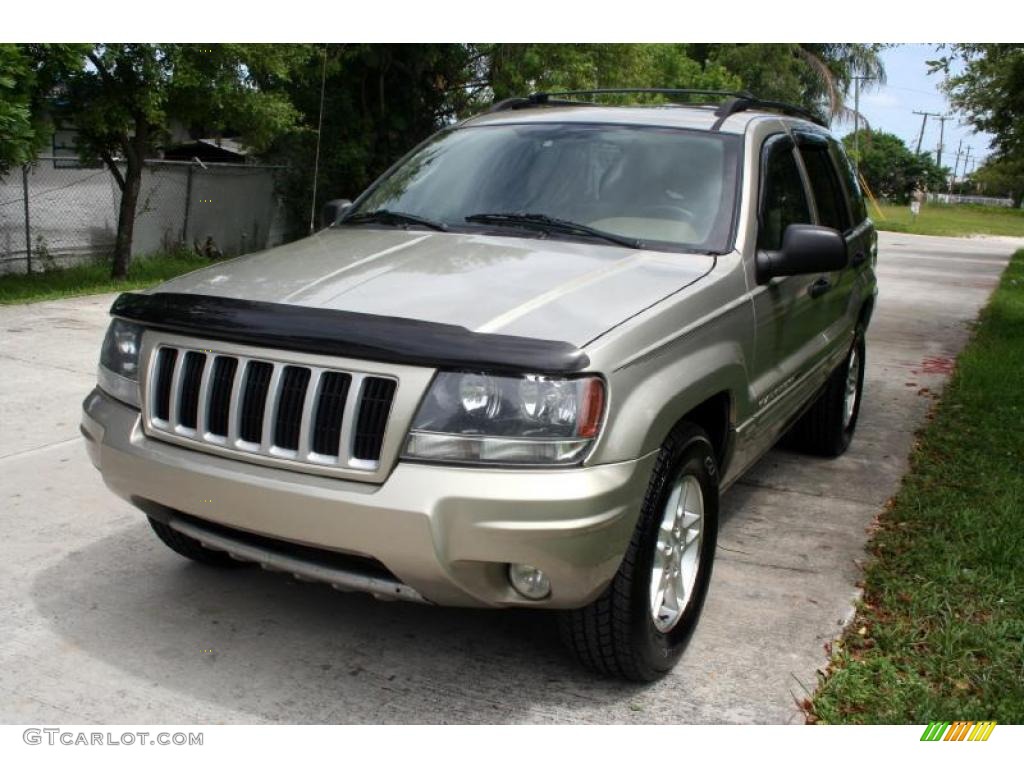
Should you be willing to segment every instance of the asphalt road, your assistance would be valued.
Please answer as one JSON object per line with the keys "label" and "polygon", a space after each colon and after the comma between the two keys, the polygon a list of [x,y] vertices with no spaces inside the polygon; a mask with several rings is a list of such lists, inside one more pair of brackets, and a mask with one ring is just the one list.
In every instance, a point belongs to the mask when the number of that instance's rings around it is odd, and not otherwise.
{"label": "asphalt road", "polygon": [[869,336],[866,396],[857,435],[849,454],[833,462],[777,451],[771,453],[725,496],[717,564],[704,617],[679,668],[656,685],[638,686],[600,679],[575,666],[557,642],[548,614],[457,610],[377,601],[253,569],[225,574],[183,561],[156,540],[141,514],[109,493],[88,461],[78,435],[79,403],[91,387],[110,295],[0,309],[0,723],[523,722],[657,723],[801,722],[797,703],[813,687],[828,644],[851,615],[868,526],[898,485],[912,440],[1012,250],[1023,245],[1006,240],[961,240],[882,234],[878,309]]}

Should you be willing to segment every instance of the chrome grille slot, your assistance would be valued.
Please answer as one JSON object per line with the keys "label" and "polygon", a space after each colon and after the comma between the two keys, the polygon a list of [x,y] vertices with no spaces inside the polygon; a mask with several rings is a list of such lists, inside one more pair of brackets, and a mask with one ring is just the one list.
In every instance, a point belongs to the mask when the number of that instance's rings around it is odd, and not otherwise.
{"label": "chrome grille slot", "polygon": [[217,437],[226,438],[228,433],[229,415],[229,408],[233,383],[238,365],[238,359],[231,357],[217,356],[214,362],[206,414],[207,433]]}
{"label": "chrome grille slot", "polygon": [[170,419],[170,408],[172,381],[178,354],[178,350],[165,347],[161,349],[157,357],[153,404],[153,418],[166,422]]}
{"label": "chrome grille slot", "polygon": [[152,436],[261,463],[280,463],[300,470],[305,464],[310,472],[355,474],[378,471],[389,419],[398,384],[397,379],[351,371],[344,371],[292,361],[281,361],[234,353],[234,349],[209,349],[159,341],[150,349],[143,406],[147,431]]}
{"label": "chrome grille slot", "polygon": [[239,439],[245,442],[255,444],[262,444],[262,438],[264,414],[269,390],[270,380],[274,370],[274,366],[264,362],[253,361],[246,367],[244,390],[241,408],[239,430]]}
{"label": "chrome grille slot", "polygon": [[340,448],[340,438],[344,408],[351,380],[350,376],[342,373],[328,372],[321,377],[319,397],[316,408],[312,448],[315,453],[325,456],[338,456]]}
{"label": "chrome grille slot", "polygon": [[367,377],[364,382],[353,449],[353,454],[358,460],[378,461],[387,421],[393,400],[395,389],[395,382],[390,379]]}
{"label": "chrome grille slot", "polygon": [[293,451],[298,450],[303,407],[311,372],[307,367],[286,366],[282,377],[275,424],[273,444],[278,447]]}
{"label": "chrome grille slot", "polygon": [[181,426],[190,429],[197,428],[198,415],[199,393],[202,375],[206,362],[205,354],[190,351],[185,354],[180,390],[179,415]]}

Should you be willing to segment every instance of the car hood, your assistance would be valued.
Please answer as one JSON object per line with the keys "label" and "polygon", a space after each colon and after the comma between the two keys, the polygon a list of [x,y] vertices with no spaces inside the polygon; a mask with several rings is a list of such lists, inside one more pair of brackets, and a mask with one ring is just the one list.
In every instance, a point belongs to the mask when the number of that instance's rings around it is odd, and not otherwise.
{"label": "car hood", "polygon": [[476,331],[564,341],[580,346],[707,274],[716,262],[711,256],[639,250],[601,244],[545,239],[360,227],[328,229],[290,244],[213,265],[164,283],[155,291],[199,294],[340,310],[453,324]]}

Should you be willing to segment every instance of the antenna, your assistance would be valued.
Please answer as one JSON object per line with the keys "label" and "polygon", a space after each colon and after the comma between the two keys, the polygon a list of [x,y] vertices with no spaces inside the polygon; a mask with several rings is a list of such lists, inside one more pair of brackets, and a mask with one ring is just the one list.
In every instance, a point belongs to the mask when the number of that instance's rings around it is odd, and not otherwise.
{"label": "antenna", "polygon": [[314,232],[315,225],[316,203],[320,150],[322,133],[322,126],[324,107],[327,54],[327,44],[324,45],[321,80],[320,105],[314,164],[314,171],[309,229],[310,233]]}

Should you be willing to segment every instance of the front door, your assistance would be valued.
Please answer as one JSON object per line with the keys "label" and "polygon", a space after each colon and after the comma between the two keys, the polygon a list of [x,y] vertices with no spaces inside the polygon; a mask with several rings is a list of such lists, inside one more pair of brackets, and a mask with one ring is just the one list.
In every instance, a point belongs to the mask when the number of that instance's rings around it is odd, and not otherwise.
{"label": "front door", "polygon": [[[768,448],[779,437],[779,430],[806,400],[810,388],[816,386],[812,379],[826,352],[824,334],[829,324],[830,312],[819,286],[829,275],[808,274],[775,278],[754,290],[753,299],[756,328],[755,357],[751,380],[758,413],[749,425],[746,443],[755,455]],[[768,138],[762,149],[758,250],[781,250],[784,231],[790,224],[815,223],[813,205],[800,163],[794,141],[787,133]]]}

